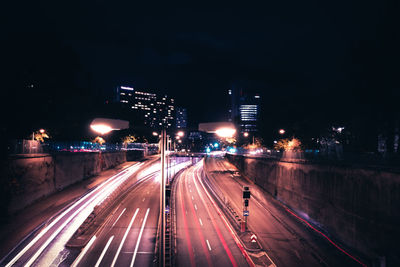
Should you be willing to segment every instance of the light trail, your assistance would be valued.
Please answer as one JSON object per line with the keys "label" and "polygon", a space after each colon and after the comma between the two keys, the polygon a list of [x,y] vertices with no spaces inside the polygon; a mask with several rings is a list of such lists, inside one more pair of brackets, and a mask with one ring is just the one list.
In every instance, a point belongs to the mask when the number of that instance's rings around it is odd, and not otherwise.
{"label": "light trail", "polygon": [[[198,218],[194,209],[193,203],[190,200],[188,205],[191,209],[192,214],[196,223],[196,227],[199,237],[201,245],[203,249],[204,254],[206,257],[208,264],[208,266],[213,266],[210,253],[209,252],[206,245],[204,236],[202,231],[201,228],[202,223],[200,219]],[[187,182],[188,179],[187,178],[188,176],[186,171],[184,178],[186,178],[183,180]]]}
{"label": "light trail", "polygon": [[[25,265],[25,267],[31,266],[46,248],[65,227],[66,225],[78,215],[83,215],[80,218],[80,223],[75,223],[75,228],[69,229],[69,235],[65,238],[67,243],[68,240],[79,227],[83,222],[89,215],[95,206],[102,201],[113,191],[130,176],[133,172],[129,171],[122,176],[115,180],[111,182],[109,186],[105,188],[96,195],[94,195],[92,199],[83,204],[83,205],[64,221],[64,223],[59,227],[57,229],[36,252]],[[57,251],[54,253],[48,253],[52,259],[44,259],[44,264],[51,264],[58,251],[60,251],[64,248],[65,242],[64,244],[60,244],[61,248],[56,248]],[[86,210],[84,214],[80,214],[85,208]]]}
{"label": "light trail", "polygon": [[85,247],[78,257],[76,259],[71,266],[72,267],[76,267],[79,263],[90,248],[94,242],[96,238],[96,236],[93,236],[89,242]]}
{"label": "light trail", "polygon": [[[9,267],[13,265],[33,246],[52,228],[64,217],[74,209],[78,207],[79,205],[83,205],[79,210],[83,207],[87,206],[91,201],[86,199],[93,197],[92,200],[96,198],[97,191],[105,190],[104,188],[110,185],[114,184],[125,177],[125,176],[129,176],[139,168],[144,163],[138,163],[134,165],[113,176],[92,191],[87,194],[76,202],[63,212],[57,217],[46,227],[31,241],[5,266]],[[57,234],[63,229],[58,227]],[[31,258],[31,263],[26,266],[28,266],[36,260]],[[67,220],[68,222],[73,219],[71,217]],[[53,240],[48,241],[50,242],[46,242],[47,245]],[[72,215],[76,216],[77,212]],[[61,226],[65,227],[66,223]],[[52,235],[53,239],[56,235]],[[45,249],[43,249],[40,253]]]}
{"label": "light trail", "polygon": [[[218,214],[225,224],[227,228],[230,232],[236,244],[239,248],[241,252],[250,266],[255,267],[255,265],[248,254],[247,253],[244,248],[241,244],[238,238],[234,232],[234,231],[230,225],[222,214],[222,212],[216,204],[206,189],[201,179],[199,179],[200,185],[201,185],[208,198],[213,205]],[[199,178],[199,173],[198,175],[199,170],[202,166],[204,164],[204,160],[203,159],[200,167],[200,164],[197,170],[197,177]],[[193,179],[195,183],[195,187],[197,185],[196,180],[197,179]],[[274,264],[273,262],[273,266],[277,266]],[[202,198],[201,199],[204,201]]]}

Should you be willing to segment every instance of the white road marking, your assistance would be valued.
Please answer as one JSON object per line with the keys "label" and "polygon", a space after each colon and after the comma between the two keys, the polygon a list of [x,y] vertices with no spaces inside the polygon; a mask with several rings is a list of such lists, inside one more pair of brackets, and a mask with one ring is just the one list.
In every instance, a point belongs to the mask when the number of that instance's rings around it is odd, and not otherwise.
{"label": "white road marking", "polygon": [[201,218],[199,218],[199,221],[200,223],[202,227],[203,225]]}
{"label": "white road marking", "polygon": [[133,267],[137,253],[139,245],[143,232],[146,221],[150,210],[150,208],[148,208],[142,224],[141,228],[137,241],[133,256],[130,266],[131,267]]}
{"label": "white road marking", "polygon": [[111,266],[112,267],[114,267],[120,252],[130,229],[131,228],[134,221],[139,210],[139,208],[137,208],[135,213],[132,218],[125,233],[116,253],[112,263]]}
{"label": "white road marking", "polygon": [[192,192],[191,188],[190,190],[189,188],[190,194]]}
{"label": "white road marking", "polygon": [[211,251],[211,247],[209,242],[210,241],[206,240],[209,250]]}
{"label": "white road marking", "polygon": [[113,224],[111,228],[114,227],[117,222],[125,211],[126,209],[125,207],[124,209],[121,213]]}
{"label": "white road marking", "polygon": [[94,267],[98,267],[100,264],[108,248],[114,237],[115,236],[111,236],[103,250],[99,258]]}
{"label": "white road marking", "polygon": [[96,236],[93,236],[90,240],[89,242],[82,251],[72,264],[71,267],[76,267],[82,259],[91,246],[94,242],[96,238]]}
{"label": "white road marking", "polygon": [[194,197],[192,195],[192,200],[194,200]]}
{"label": "white road marking", "polygon": [[197,205],[195,204],[194,206],[197,211]]}

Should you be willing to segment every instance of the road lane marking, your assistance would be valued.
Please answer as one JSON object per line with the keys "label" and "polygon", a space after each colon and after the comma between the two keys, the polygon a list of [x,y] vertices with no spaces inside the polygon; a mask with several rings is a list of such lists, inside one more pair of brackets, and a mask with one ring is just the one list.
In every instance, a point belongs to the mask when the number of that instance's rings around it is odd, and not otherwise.
{"label": "road lane marking", "polygon": [[199,218],[199,221],[200,223],[202,227],[203,225],[201,218]]}
{"label": "road lane marking", "polygon": [[189,189],[189,192],[192,193],[192,191],[193,190]]}
{"label": "road lane marking", "polygon": [[137,208],[136,211],[133,216],[123,237],[123,239],[121,241],[120,246],[119,246],[112,263],[111,266],[111,267],[115,266],[115,264],[116,262],[123,245],[128,234],[136,217],[139,210],[139,208]]}
{"label": "road lane marking", "polygon": [[209,242],[210,241],[206,240],[209,250],[211,251],[211,247]]}
{"label": "road lane marking", "polygon": [[98,267],[100,264],[105,254],[108,249],[109,245],[110,245],[114,237],[115,236],[111,236],[103,250],[99,258],[94,267]]}
{"label": "road lane marking", "polygon": [[113,224],[111,228],[113,228],[124,212],[125,212],[126,208],[124,208],[124,209]]}
{"label": "road lane marking", "polygon": [[89,242],[82,251],[72,264],[71,267],[76,267],[79,263],[90,248],[91,246],[94,242],[96,238],[96,236],[93,236],[90,240]]}
{"label": "road lane marking", "polygon": [[133,267],[137,253],[140,242],[143,232],[146,221],[150,210],[150,208],[148,208],[142,224],[141,228],[137,241],[133,256],[130,266],[131,267]]}
{"label": "road lane marking", "polygon": [[191,197],[193,201],[194,199],[193,195],[192,197]]}
{"label": "road lane marking", "polygon": [[194,206],[197,211],[197,205],[195,204]]}

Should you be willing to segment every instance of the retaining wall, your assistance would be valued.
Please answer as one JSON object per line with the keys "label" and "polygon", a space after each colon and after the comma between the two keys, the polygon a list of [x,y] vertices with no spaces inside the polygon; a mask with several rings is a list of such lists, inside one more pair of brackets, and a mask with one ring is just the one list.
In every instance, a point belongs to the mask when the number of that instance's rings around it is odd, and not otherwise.
{"label": "retaining wall", "polygon": [[399,262],[397,241],[400,236],[399,226],[400,222],[400,174],[393,171],[347,166],[309,163],[296,163],[267,159],[248,158],[241,156],[227,155],[228,159],[251,180],[272,195],[296,211],[305,218],[317,224],[333,236],[350,246],[373,258],[385,257],[388,265]]}
{"label": "retaining wall", "polygon": [[61,190],[86,178],[94,176],[98,174],[103,170],[111,168],[120,164],[126,161],[126,152],[122,151],[121,152],[85,153],[59,153],[52,155],[48,154],[12,157],[8,161],[2,173],[2,179],[5,179],[8,190],[9,197],[8,212],[12,213],[22,209],[39,199]]}

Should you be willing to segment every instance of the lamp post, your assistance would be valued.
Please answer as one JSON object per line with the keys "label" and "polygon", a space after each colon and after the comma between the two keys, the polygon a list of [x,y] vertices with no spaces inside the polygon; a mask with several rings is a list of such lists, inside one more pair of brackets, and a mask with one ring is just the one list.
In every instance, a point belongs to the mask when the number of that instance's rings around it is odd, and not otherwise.
{"label": "lamp post", "polygon": [[160,248],[160,266],[165,266],[165,175],[164,171],[165,163],[165,154],[166,136],[166,132],[164,128],[161,133],[161,172],[160,193],[160,217],[161,221]]}

